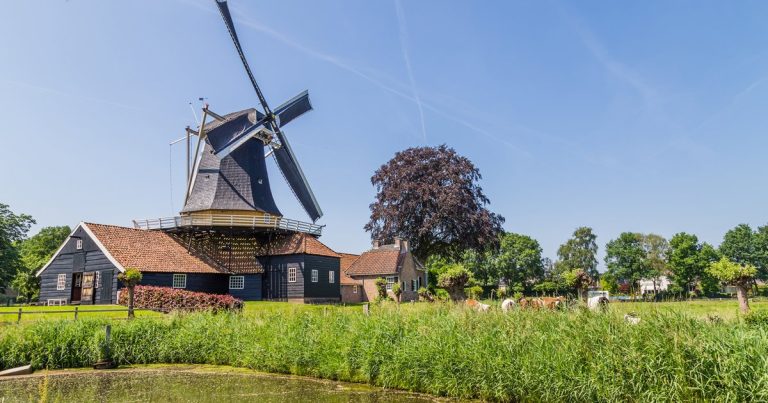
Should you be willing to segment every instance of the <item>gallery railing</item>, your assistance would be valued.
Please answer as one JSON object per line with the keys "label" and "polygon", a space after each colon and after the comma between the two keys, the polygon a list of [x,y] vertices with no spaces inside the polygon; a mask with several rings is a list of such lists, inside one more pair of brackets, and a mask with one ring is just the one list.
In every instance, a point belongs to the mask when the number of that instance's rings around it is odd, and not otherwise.
{"label": "gallery railing", "polygon": [[140,229],[171,229],[185,227],[227,227],[279,229],[306,233],[317,236],[321,235],[323,226],[282,217],[269,215],[257,216],[235,215],[196,215],[192,216],[180,216],[140,220],[133,220],[134,227]]}

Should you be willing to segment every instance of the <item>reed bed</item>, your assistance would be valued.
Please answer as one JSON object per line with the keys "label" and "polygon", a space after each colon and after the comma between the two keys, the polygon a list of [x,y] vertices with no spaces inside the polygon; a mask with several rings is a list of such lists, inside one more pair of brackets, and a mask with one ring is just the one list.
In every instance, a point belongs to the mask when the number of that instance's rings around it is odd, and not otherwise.
{"label": "reed bed", "polygon": [[674,312],[654,311],[641,312],[640,325],[628,325],[618,314],[600,314],[583,311],[544,312],[530,311],[476,313],[462,306],[431,304],[408,306],[387,305],[373,308],[369,317],[359,310],[331,307],[322,310],[256,311],[247,314],[227,313],[172,314],[165,318],[142,318],[131,321],[112,322],[102,319],[71,321],[47,321],[0,327],[0,366],[7,367],[31,363],[37,368],[68,368],[89,366],[98,359],[105,324],[112,324],[111,357],[121,364],[181,363],[230,365],[270,372],[303,375],[462,398],[477,398],[495,401],[685,401],[697,400],[768,401],[768,327],[748,324],[743,321],[709,321]]}

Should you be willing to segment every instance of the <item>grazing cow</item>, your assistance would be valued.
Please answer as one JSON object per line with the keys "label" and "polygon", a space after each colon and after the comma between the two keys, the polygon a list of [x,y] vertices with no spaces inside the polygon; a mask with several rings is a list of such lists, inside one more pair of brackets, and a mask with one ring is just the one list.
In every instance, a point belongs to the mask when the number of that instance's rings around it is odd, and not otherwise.
{"label": "grazing cow", "polygon": [[589,309],[595,311],[602,311],[606,310],[609,302],[608,298],[604,296],[595,296],[588,299],[587,304]]}
{"label": "grazing cow", "polygon": [[629,313],[624,315],[624,321],[630,324],[635,325],[639,324],[641,319],[633,313]]}
{"label": "grazing cow", "polygon": [[537,299],[540,307],[554,310],[565,306],[565,297],[543,297]]}
{"label": "grazing cow", "polygon": [[502,311],[506,313],[507,312],[511,311],[517,304],[517,302],[513,299],[507,298],[502,302],[501,307]]}
{"label": "grazing cow", "polygon": [[466,301],[467,305],[475,309],[480,312],[485,312],[489,311],[490,307],[490,305],[485,304],[479,302],[479,301],[472,299],[470,299]]}

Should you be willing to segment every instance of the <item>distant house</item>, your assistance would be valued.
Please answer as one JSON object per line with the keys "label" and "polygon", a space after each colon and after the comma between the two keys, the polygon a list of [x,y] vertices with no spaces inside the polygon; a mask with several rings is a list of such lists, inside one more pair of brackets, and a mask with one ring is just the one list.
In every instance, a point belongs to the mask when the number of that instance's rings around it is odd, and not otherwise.
{"label": "distant house", "polygon": [[142,284],[221,294],[227,293],[244,300],[282,300],[306,302],[340,301],[339,276],[340,256],[311,235],[296,233],[270,239],[267,248],[260,252],[243,254],[236,244],[224,243],[217,251],[206,251],[192,247],[193,243],[168,232],[89,223],[81,223],[37,275],[41,279],[40,301],[46,303],[102,304],[117,303],[117,291],[122,287],[117,278],[118,274],[131,267],[139,269],[143,275]]}
{"label": "distant house", "polygon": [[658,292],[666,291],[671,283],[669,277],[664,275],[653,279],[643,279],[639,281],[640,293],[642,294]]}
{"label": "distant house", "polygon": [[360,283],[349,283],[353,290],[356,285],[362,293],[359,297],[361,301],[374,301],[377,295],[377,291],[374,281],[378,278],[384,278],[387,283],[386,287],[391,297],[395,297],[391,292],[394,284],[400,283],[402,292],[401,301],[418,300],[418,289],[427,284],[427,274],[425,269],[408,248],[408,242],[396,240],[392,244],[384,245],[374,242],[373,248],[359,256],[346,271],[346,275],[352,280]]}
{"label": "distant house", "polygon": [[363,283],[362,280],[356,280],[351,278],[347,273],[347,271],[351,266],[361,255],[344,253],[340,253],[341,258],[340,261],[340,274],[341,296],[342,302],[347,302],[351,303],[362,302],[362,297],[363,293],[362,288]]}

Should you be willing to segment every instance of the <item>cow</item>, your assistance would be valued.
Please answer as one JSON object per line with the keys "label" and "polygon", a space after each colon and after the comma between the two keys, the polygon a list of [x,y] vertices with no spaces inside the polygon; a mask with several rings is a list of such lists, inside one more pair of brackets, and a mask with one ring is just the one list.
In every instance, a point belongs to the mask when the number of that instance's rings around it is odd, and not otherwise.
{"label": "cow", "polygon": [[608,298],[604,296],[595,296],[587,299],[587,305],[590,310],[595,311],[602,311],[606,310],[609,302]]}
{"label": "cow", "polygon": [[478,301],[473,299],[466,300],[466,304],[479,312],[485,312],[489,311],[490,307],[490,305],[484,304]]}
{"label": "cow", "polygon": [[565,306],[565,297],[542,297],[537,299],[540,307],[554,310]]}
{"label": "cow", "polygon": [[506,313],[507,312],[511,311],[517,304],[517,302],[513,299],[507,298],[502,302],[501,307],[502,311]]}

